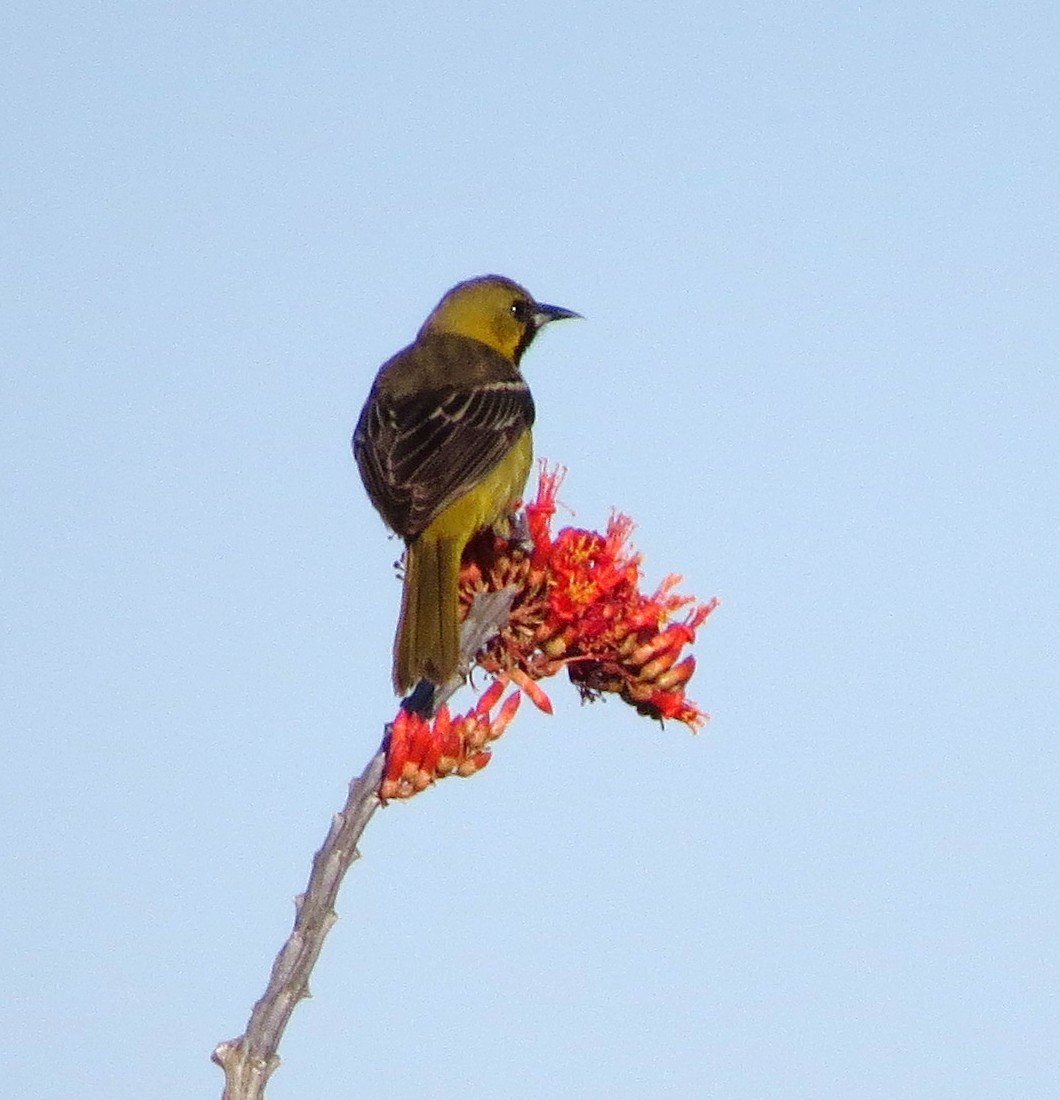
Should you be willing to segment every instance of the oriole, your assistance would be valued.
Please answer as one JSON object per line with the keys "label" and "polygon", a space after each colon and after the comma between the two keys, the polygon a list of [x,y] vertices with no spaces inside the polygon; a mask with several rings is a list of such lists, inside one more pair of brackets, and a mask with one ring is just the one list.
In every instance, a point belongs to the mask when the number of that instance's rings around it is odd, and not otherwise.
{"label": "oriole", "polygon": [[[544,323],[579,315],[570,310],[537,302],[525,289],[507,278],[490,275],[460,283],[447,292],[425,321],[413,343],[382,364],[353,433],[353,450],[367,494],[387,525],[406,541],[402,603],[394,646],[393,684],[402,696],[423,680],[440,686],[456,674],[459,661],[458,579],[463,551],[474,534],[503,520],[523,491],[532,461],[531,428],[536,414],[530,391],[519,370],[520,359]],[[428,708],[434,692],[427,690]]]}

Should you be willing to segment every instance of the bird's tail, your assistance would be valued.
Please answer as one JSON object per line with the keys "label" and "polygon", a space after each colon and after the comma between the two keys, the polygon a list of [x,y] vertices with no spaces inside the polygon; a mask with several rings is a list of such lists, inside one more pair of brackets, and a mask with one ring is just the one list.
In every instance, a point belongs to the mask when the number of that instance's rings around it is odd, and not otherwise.
{"label": "bird's tail", "polygon": [[422,536],[407,546],[402,604],[394,646],[393,680],[396,692],[403,695],[414,687],[420,679],[427,679],[440,686],[456,674],[459,662],[458,586],[462,547],[458,540]]}

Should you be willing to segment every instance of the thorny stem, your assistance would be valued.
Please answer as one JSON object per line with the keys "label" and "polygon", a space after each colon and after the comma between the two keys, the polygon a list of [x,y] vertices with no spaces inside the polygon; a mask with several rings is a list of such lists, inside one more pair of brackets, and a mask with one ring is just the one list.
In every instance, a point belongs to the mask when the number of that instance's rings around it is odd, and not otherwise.
{"label": "thorny stem", "polygon": [[[361,775],[352,781],[344,808],[334,816],[325,841],[315,855],[305,892],[295,899],[296,913],[293,929],[274,962],[266,990],[254,1006],[244,1035],[217,1045],[211,1059],[222,1068],[226,1079],[222,1100],[262,1100],[269,1079],[281,1063],[277,1050],[297,1002],[309,996],[309,980],[327,935],[338,918],[334,906],[345,875],[359,855],[357,845],[370,819],[381,804],[378,793],[385,766],[388,727],[381,745]],[[507,622],[515,592],[509,588],[476,597],[461,630],[461,666],[466,669],[482,646]],[[465,681],[462,674],[437,689],[435,705],[439,706]]]}
{"label": "thorny stem", "polygon": [[306,891],[295,900],[296,915],[292,933],[275,959],[266,990],[253,1009],[244,1035],[219,1045],[211,1057],[225,1072],[224,1100],[261,1100],[269,1079],[280,1063],[277,1048],[298,1001],[309,996],[309,979],[327,934],[337,919],[334,904],[345,874],[359,855],[356,844],[379,804],[378,790],[385,763],[385,753],[381,746],[359,778],[351,782],[345,807],[333,818],[326,840],[315,856]]}

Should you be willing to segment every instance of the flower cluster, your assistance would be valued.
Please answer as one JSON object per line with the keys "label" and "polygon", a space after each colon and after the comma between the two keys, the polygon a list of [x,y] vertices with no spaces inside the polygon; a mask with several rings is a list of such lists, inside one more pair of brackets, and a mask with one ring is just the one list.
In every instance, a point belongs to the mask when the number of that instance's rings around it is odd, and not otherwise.
{"label": "flower cluster", "polygon": [[409,797],[423,790],[437,779],[450,775],[469,776],[487,765],[492,757],[487,745],[501,735],[517,711],[521,696],[515,691],[505,700],[495,718],[489,714],[506,687],[505,680],[497,679],[483,694],[472,710],[453,720],[447,706],[442,706],[432,720],[402,708],[388,730],[386,767],[380,788],[380,797],[384,800]]}
{"label": "flower cluster", "polygon": [[489,714],[509,680],[523,690],[541,709],[551,712],[550,700],[537,682],[564,669],[586,701],[614,693],[647,717],[682,721],[694,731],[709,717],[685,696],[685,688],[695,669],[695,657],[680,655],[717,603],[716,599],[700,604],[673,591],[681,578],[670,574],[651,595],[640,592],[640,557],[626,545],[633,524],[626,516],[614,515],[603,533],[568,527],[551,534],[561,474],[542,465],[537,498],[525,508],[529,540],[506,538],[491,532],[480,535],[465,552],[461,575],[462,615],[479,595],[507,588],[515,592],[508,623],[476,656],[476,664],[496,679],[473,710],[454,721],[444,707],[432,721],[402,710],[391,728],[386,777],[381,792],[385,798],[410,796],[444,775],[473,773],[490,760],[486,745],[498,737],[514,715],[518,694],[509,695],[495,720]]}

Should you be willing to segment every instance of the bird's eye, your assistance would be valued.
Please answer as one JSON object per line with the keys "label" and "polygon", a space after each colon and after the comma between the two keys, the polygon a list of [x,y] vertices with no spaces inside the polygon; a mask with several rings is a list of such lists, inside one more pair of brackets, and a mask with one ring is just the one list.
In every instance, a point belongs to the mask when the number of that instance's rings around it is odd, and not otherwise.
{"label": "bird's eye", "polygon": [[532,318],[532,304],[524,299],[518,299],[510,306],[510,311],[513,317],[521,323],[528,323]]}

